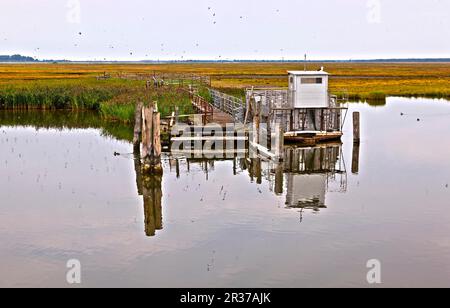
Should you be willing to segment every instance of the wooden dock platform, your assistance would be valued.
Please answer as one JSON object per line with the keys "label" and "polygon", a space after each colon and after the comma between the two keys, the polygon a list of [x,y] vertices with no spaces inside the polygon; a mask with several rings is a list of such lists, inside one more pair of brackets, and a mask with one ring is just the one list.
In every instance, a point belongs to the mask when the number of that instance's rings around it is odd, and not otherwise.
{"label": "wooden dock platform", "polygon": [[344,133],[340,132],[313,131],[310,132],[306,131],[294,131],[292,132],[288,132],[284,134],[285,140],[288,143],[297,143],[303,145],[314,145],[326,142],[330,142],[340,140]]}

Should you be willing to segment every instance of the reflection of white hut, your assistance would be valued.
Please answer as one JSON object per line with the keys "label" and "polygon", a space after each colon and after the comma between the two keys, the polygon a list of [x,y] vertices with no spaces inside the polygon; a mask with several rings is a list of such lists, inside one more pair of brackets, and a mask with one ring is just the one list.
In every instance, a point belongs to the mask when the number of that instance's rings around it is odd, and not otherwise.
{"label": "reflection of white hut", "polygon": [[287,192],[286,203],[287,207],[296,208],[320,209],[325,207],[325,198],[327,187],[327,174],[287,174]]}
{"label": "reflection of white hut", "polygon": [[304,208],[318,210],[321,208],[326,208],[326,194],[329,187],[330,179],[336,174],[344,172],[340,169],[341,145],[330,145],[311,148],[298,148],[286,147],[284,155],[284,170],[287,172],[286,177],[287,187],[286,206],[290,208]]}

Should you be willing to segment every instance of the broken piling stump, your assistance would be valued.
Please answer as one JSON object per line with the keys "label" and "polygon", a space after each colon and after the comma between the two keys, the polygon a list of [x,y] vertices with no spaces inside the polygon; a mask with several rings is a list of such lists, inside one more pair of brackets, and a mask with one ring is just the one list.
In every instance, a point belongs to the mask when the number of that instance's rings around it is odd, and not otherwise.
{"label": "broken piling stump", "polygon": [[161,155],[162,148],[161,145],[161,135],[160,125],[161,119],[160,115],[157,111],[156,104],[154,103],[149,107],[143,107],[142,112],[142,150],[143,170],[144,174],[162,174]]}
{"label": "broken piling stump", "polygon": [[[133,137],[134,152],[136,156],[140,158],[140,160],[143,175],[149,174],[158,175],[162,174],[161,155],[162,150],[161,141],[161,119],[160,114],[157,110],[156,102],[146,107],[143,103],[138,103],[136,107],[135,118],[134,139]],[[141,148],[141,140],[142,142],[142,151]]]}

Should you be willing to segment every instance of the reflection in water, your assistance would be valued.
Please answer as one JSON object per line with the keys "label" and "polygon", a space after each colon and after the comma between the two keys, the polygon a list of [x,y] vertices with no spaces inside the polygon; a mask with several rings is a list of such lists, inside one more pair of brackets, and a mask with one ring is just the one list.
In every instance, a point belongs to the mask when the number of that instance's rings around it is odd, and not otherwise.
{"label": "reflection in water", "polygon": [[[310,148],[284,147],[284,157],[281,163],[276,163],[259,158],[254,159],[244,158],[237,158],[232,159],[233,176],[247,171],[252,183],[263,184],[264,180],[269,183],[271,191],[276,195],[285,195],[287,209],[307,209],[315,212],[326,208],[326,193],[332,191],[345,192],[347,188],[347,180],[345,164],[343,157],[341,144],[328,144]],[[147,176],[142,174],[139,153],[135,153],[135,165],[137,184],[139,194],[144,196],[145,232],[147,236],[154,236],[156,230],[162,230],[162,192],[161,188],[162,176]],[[175,172],[178,179],[181,172],[180,164],[185,163],[188,174],[192,166],[196,166],[204,172],[207,182],[211,172],[214,172],[215,160],[204,159],[174,158],[169,155],[166,159],[169,167],[169,172]]]}
{"label": "reflection in water", "polygon": [[162,207],[161,203],[162,197],[162,190],[161,188],[162,176],[160,175],[150,176],[143,176],[143,197],[144,203],[145,225],[145,232],[147,236],[153,236],[156,234],[156,230],[162,230],[163,225],[162,222]]}
{"label": "reflection in water", "polygon": [[134,156],[137,188],[139,196],[143,196],[145,223],[145,234],[150,237],[155,236],[157,230],[162,230],[163,226],[162,217],[162,175],[147,175],[142,172],[141,156],[139,151],[135,151]]}
{"label": "reflection in water", "polygon": [[37,110],[0,110],[0,124],[5,127],[29,126],[38,129],[55,129],[59,130],[68,129],[86,129],[90,128],[99,129],[102,133],[102,135],[124,141],[133,141],[133,133],[132,126],[118,122],[114,122],[108,121],[101,117],[98,112],[75,110],[76,111],[60,110],[45,111]]}
{"label": "reflection in water", "polygon": [[358,143],[354,143],[353,147],[352,162],[352,173],[356,175],[359,173],[359,168],[360,150],[360,144]]}
{"label": "reflection in water", "polygon": [[322,208],[326,208],[326,199],[325,197],[330,185],[335,183],[339,175],[339,186],[341,191],[345,192],[347,183],[345,165],[342,155],[342,150],[340,145],[330,145],[304,149],[300,148],[295,148],[285,149],[284,169],[286,173],[287,181],[287,190],[286,207],[291,208],[310,209],[317,211]]}
{"label": "reflection in water", "polygon": [[[0,124],[0,258],[0,286],[67,287],[65,276],[67,259],[76,258],[84,264],[84,287],[251,287],[366,287],[367,260],[379,257],[390,274],[382,279],[385,287],[441,287],[450,285],[450,206],[450,168],[448,138],[450,134],[450,103],[442,101],[401,99],[394,98],[384,107],[376,108],[362,104],[351,104],[350,112],[361,112],[363,133],[360,151],[353,147],[351,120],[344,126],[343,148],[347,165],[348,191],[341,195],[346,175],[329,171],[332,167],[345,171],[342,154],[335,151],[329,160],[328,150],[286,148],[287,157],[282,164],[272,164],[263,160],[196,161],[166,156],[164,160],[163,194],[159,194],[160,179],[148,182],[145,202],[143,180],[138,163],[126,154],[114,156],[114,152],[132,153],[133,144],[105,136],[103,129],[66,129],[64,117],[55,124],[48,120],[49,130],[34,123],[34,117],[19,117],[17,112]],[[304,177],[307,184],[318,168],[326,178],[324,206],[316,217],[314,209],[292,208],[285,206],[289,197],[295,207],[300,199],[320,199],[325,179],[313,189],[306,191],[306,184],[294,180]],[[157,202],[156,196],[162,196],[162,214]],[[144,225],[148,234],[156,233],[156,237],[145,237]],[[297,222],[299,211],[304,223]]]}

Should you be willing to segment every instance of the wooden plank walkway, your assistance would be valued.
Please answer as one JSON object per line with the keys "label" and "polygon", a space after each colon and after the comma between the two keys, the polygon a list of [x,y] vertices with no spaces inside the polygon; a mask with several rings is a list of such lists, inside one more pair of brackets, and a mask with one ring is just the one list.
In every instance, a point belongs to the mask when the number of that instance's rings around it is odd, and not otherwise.
{"label": "wooden plank walkway", "polygon": [[233,117],[227,113],[224,112],[217,108],[213,107],[214,111],[213,112],[213,116],[211,120],[208,122],[212,123],[217,124],[224,126],[227,124],[231,123],[231,124],[235,123],[235,121]]}

